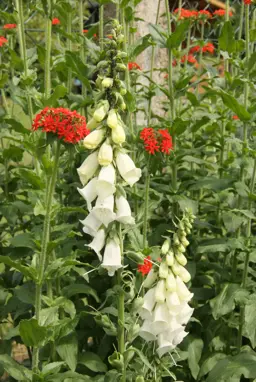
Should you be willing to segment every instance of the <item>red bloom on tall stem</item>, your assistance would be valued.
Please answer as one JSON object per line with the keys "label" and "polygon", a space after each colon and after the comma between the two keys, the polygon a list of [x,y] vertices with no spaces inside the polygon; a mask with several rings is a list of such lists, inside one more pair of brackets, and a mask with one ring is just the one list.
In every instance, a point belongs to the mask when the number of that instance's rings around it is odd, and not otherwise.
{"label": "red bloom on tall stem", "polygon": [[196,18],[198,14],[198,12],[197,11],[193,11],[182,8],[178,8],[174,10],[174,14],[179,14],[179,20],[192,18]]}
{"label": "red bloom on tall stem", "polygon": [[141,70],[141,67],[135,62],[129,62],[128,64],[128,68],[129,72],[131,70],[138,69],[136,70]]}
{"label": "red bloom on tall stem", "polygon": [[159,130],[157,131],[150,127],[143,129],[140,134],[140,138],[144,141],[144,145],[145,149],[149,154],[153,155],[157,152],[161,152],[165,154],[169,154],[171,149],[173,149],[172,138],[169,133],[166,129]]}
{"label": "red bloom on tall stem", "polygon": [[252,0],[243,0],[243,1],[245,5],[249,5],[252,4]]}
{"label": "red bloom on tall stem", "polygon": [[75,111],[63,108],[51,108],[47,107],[37,114],[33,122],[32,128],[34,131],[40,128],[47,133],[49,132],[57,135],[57,137],[67,143],[76,143],[88,135],[90,131],[86,128],[86,118],[81,115]]}
{"label": "red bloom on tall stem", "polygon": [[195,57],[191,54],[187,55],[185,55],[181,57],[181,63],[183,63],[187,62],[191,64],[197,64],[197,61]]}
{"label": "red bloom on tall stem", "polygon": [[53,18],[52,21],[52,25],[59,25],[61,23],[59,19],[57,18]]}
{"label": "red bloom on tall stem", "polygon": [[211,43],[210,42],[206,43],[206,44],[202,49],[203,54],[204,53],[209,52],[207,53],[213,54],[215,49],[214,45]]}
{"label": "red bloom on tall stem", "polygon": [[[221,17],[225,16],[226,12],[224,9],[219,9],[215,11],[214,11],[213,15]],[[229,16],[232,17],[233,15],[232,11],[229,11]]]}
{"label": "red bloom on tall stem", "polygon": [[8,41],[4,36],[0,36],[0,47],[1,47],[7,43]]}
{"label": "red bloom on tall stem", "polygon": [[200,46],[198,45],[191,47],[189,51],[189,53],[192,53],[190,54],[195,53],[201,52],[200,51]]}
{"label": "red bloom on tall stem", "polygon": [[152,257],[148,256],[144,259],[144,263],[143,264],[139,264],[138,267],[138,271],[144,275],[147,275],[150,271],[152,269],[152,265],[151,258]]}
{"label": "red bloom on tall stem", "polygon": [[17,24],[5,24],[3,27],[3,29],[7,29],[5,30],[10,29],[15,29],[17,26]]}
{"label": "red bloom on tall stem", "polygon": [[212,15],[209,11],[205,10],[200,10],[198,13],[199,18],[201,15],[201,18],[208,19],[212,18]]}

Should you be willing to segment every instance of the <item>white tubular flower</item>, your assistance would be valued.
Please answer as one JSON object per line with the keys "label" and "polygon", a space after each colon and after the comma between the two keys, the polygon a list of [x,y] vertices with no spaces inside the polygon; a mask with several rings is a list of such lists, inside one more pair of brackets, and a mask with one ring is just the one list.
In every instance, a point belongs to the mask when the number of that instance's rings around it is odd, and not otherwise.
{"label": "white tubular flower", "polygon": [[111,109],[108,114],[107,121],[107,123],[108,127],[112,129],[117,127],[118,123],[118,118],[116,110],[112,109]]}
{"label": "white tubular flower", "polygon": [[183,331],[182,331],[176,335],[174,339],[173,338],[173,343],[175,347],[182,342],[185,337],[189,334],[187,331],[186,333],[184,329]]}
{"label": "white tubular flower", "polygon": [[190,307],[186,302],[183,307],[179,313],[176,317],[177,321],[182,325],[186,325],[191,317],[193,313],[194,309]]}
{"label": "white tubular flower", "polygon": [[159,277],[162,278],[166,279],[168,275],[168,266],[166,262],[164,261],[160,264],[159,271]]}
{"label": "white tubular flower", "polygon": [[91,235],[91,236],[95,237],[99,229],[102,224],[102,222],[95,217],[93,213],[90,213],[84,220],[80,220],[80,221],[83,225],[83,231],[87,234]]}
{"label": "white tubular flower", "polygon": [[88,149],[95,149],[101,143],[105,136],[105,129],[98,129],[91,132],[91,133],[84,138],[83,143],[84,147]]}
{"label": "white tubular flower", "polygon": [[191,275],[190,274],[187,270],[187,269],[181,266],[181,270],[179,275],[182,280],[184,283],[188,283],[191,279]]}
{"label": "white tubular flower", "polygon": [[100,261],[102,261],[102,256],[100,253],[105,244],[105,242],[106,234],[104,229],[100,229],[96,234],[94,238],[90,244],[87,246],[89,247],[95,251]]}
{"label": "white tubular flower", "polygon": [[185,266],[187,264],[187,260],[185,256],[181,253],[177,254],[176,253],[176,257],[175,255],[177,261],[179,261],[177,262],[183,266]]}
{"label": "white tubular flower", "polygon": [[166,301],[168,308],[171,314],[171,312],[173,307],[176,307],[181,305],[181,303],[178,294],[175,292],[167,292],[166,297]]}
{"label": "white tubular flower", "polygon": [[91,131],[92,130],[96,129],[99,125],[99,123],[93,118],[91,118],[88,122],[86,127]]}
{"label": "white tubular flower", "polygon": [[110,78],[106,77],[106,79],[105,77],[101,83],[102,87],[107,88],[109,88],[113,86],[113,78]]}
{"label": "white tubular flower", "polygon": [[112,147],[109,143],[105,142],[104,142],[100,148],[98,156],[98,160],[100,165],[103,166],[107,166],[112,163],[113,159],[113,151]]}
{"label": "white tubular flower", "polygon": [[161,250],[162,254],[166,255],[168,252],[170,248],[170,240],[168,237],[164,242],[161,248]]}
{"label": "white tubular flower", "polygon": [[172,272],[170,271],[169,270],[168,275],[166,279],[166,287],[167,291],[171,292],[175,292],[176,290],[176,280]]}
{"label": "white tubular flower", "polygon": [[152,333],[152,329],[151,328],[152,322],[149,320],[145,320],[140,330],[139,334],[143,339],[147,341],[147,342],[156,340],[156,336]]}
{"label": "white tubular flower", "polygon": [[180,275],[182,266],[175,260],[174,261],[172,268],[173,273],[177,276],[178,276]]}
{"label": "white tubular flower", "polygon": [[134,219],[131,215],[131,209],[129,204],[125,197],[124,197],[121,195],[115,199],[116,207],[116,220],[124,224],[135,224],[135,220]]}
{"label": "white tubular flower", "polygon": [[143,299],[144,301],[144,302],[139,312],[140,315],[142,319],[152,319],[152,311],[154,307],[156,302],[155,297],[155,288],[151,288],[153,289],[148,290]]}
{"label": "white tubular flower", "polygon": [[92,208],[91,203],[92,202],[96,199],[97,195],[96,186],[97,182],[97,178],[95,177],[83,188],[82,189],[78,188],[77,189],[80,194],[86,201],[88,210],[90,212]]}
{"label": "white tubular flower", "polygon": [[168,332],[162,332],[164,333],[160,333],[158,337],[158,346],[157,351],[158,355],[160,358],[165,354],[169,352],[175,348],[175,345],[167,339],[168,337]]}
{"label": "white tubular flower", "polygon": [[178,275],[176,278],[176,290],[178,295],[181,300],[187,302],[191,300],[193,296],[193,293],[190,293],[190,292],[182,280]]}
{"label": "white tubular flower", "polygon": [[162,332],[163,332],[168,329],[170,317],[168,309],[166,304],[164,303],[157,303],[153,314],[153,321],[151,326],[153,335],[154,334],[157,335]]}
{"label": "white tubular flower", "polygon": [[169,266],[173,266],[174,262],[174,254],[172,250],[169,250],[169,251],[166,256],[166,261],[168,265]]}
{"label": "white tubular flower", "polygon": [[92,211],[92,213],[101,223],[105,225],[105,227],[108,227],[109,223],[115,220],[116,215],[113,211],[114,203],[114,199],[113,195],[111,195],[104,199],[98,198],[96,202],[96,204]]}
{"label": "white tubular flower", "polygon": [[150,288],[156,280],[158,275],[157,272],[156,272],[152,269],[151,269],[146,278],[144,282],[143,283],[144,288]]}
{"label": "white tubular flower", "polygon": [[88,156],[82,164],[77,170],[80,180],[83,185],[87,185],[86,184],[90,178],[91,179],[97,170],[99,166],[98,159],[98,152],[94,152]]}
{"label": "white tubular flower", "polygon": [[125,142],[126,138],[125,132],[123,127],[119,122],[118,125],[114,128],[112,128],[112,135],[111,135],[113,142],[117,144],[121,144]]}
{"label": "white tubular flower", "polygon": [[116,190],[115,184],[116,176],[115,170],[112,164],[107,165],[109,166],[102,167],[97,180],[96,189],[98,195],[100,199],[104,199],[108,197],[109,196],[114,194]]}
{"label": "white tubular flower", "polygon": [[156,302],[160,303],[164,303],[166,298],[166,294],[165,281],[163,280],[159,280],[161,281],[158,281],[155,291],[155,298]]}
{"label": "white tubular flower", "polygon": [[141,169],[135,167],[135,165],[131,158],[128,155],[121,152],[118,152],[116,158],[116,162],[118,170],[123,179],[131,186],[132,186],[140,179],[141,175]]}
{"label": "white tubular flower", "polygon": [[105,101],[100,104],[100,106],[94,111],[93,118],[96,120],[94,121],[100,122],[104,119],[109,109],[109,102],[107,101]]}
{"label": "white tubular flower", "polygon": [[121,258],[121,252],[120,245],[116,243],[116,241],[112,239],[107,244],[105,248],[102,266],[104,268],[108,271],[108,275],[113,277],[116,271],[117,270],[122,267]]}

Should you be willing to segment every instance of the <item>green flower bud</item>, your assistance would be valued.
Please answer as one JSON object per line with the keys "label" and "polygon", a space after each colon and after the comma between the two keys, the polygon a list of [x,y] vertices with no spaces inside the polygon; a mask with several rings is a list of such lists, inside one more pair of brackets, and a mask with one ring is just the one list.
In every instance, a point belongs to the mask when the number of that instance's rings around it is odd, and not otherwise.
{"label": "green flower bud", "polygon": [[102,84],[101,82],[102,87],[107,88],[109,88],[113,86],[113,79],[108,77],[107,77],[103,79]]}
{"label": "green flower bud", "polygon": [[142,306],[144,302],[144,298],[142,297],[137,297],[133,302],[132,307],[132,311],[135,312],[139,311],[139,310]]}
{"label": "green flower bud", "polygon": [[96,120],[94,121],[100,122],[104,119],[109,109],[109,105],[108,101],[103,101],[99,106],[94,112],[93,117]]}
{"label": "green flower bud", "polygon": [[185,247],[181,244],[180,244],[177,249],[178,249],[179,252],[184,253],[186,251]]}
{"label": "green flower bud", "polygon": [[109,64],[109,62],[107,61],[101,61],[97,64],[97,68],[100,69],[108,68]]}
{"label": "green flower bud", "polygon": [[135,382],[145,382],[145,380],[143,376],[137,376]]}
{"label": "green flower bud", "polygon": [[145,288],[149,288],[153,285],[156,280],[158,276],[158,274],[153,270],[155,269],[151,269],[146,278],[143,284],[143,285]]}
{"label": "green flower bud", "polygon": [[174,245],[178,246],[180,243],[179,239],[177,234],[176,233],[173,235],[173,239]]}
{"label": "green flower bud", "polygon": [[128,342],[132,342],[138,335],[140,330],[140,326],[139,324],[135,324],[129,329],[128,334],[128,338],[127,336]]}
{"label": "green flower bud", "polygon": [[165,240],[162,246],[161,250],[162,254],[166,255],[168,252],[170,248],[170,240],[169,238]]}
{"label": "green flower bud", "polygon": [[124,364],[124,360],[123,355],[116,351],[112,354],[112,355],[108,357],[108,360],[111,365],[112,366],[117,369],[119,370],[123,370]]}
{"label": "green flower bud", "polygon": [[120,91],[120,93],[122,96],[126,94],[127,92],[126,88],[121,88]]}
{"label": "green flower bud", "polygon": [[177,255],[176,254],[176,259],[180,265],[181,264],[183,266],[185,266],[187,264],[187,260],[185,256],[181,253]]}
{"label": "green flower bud", "polygon": [[186,236],[181,236],[180,240],[183,246],[186,247],[189,245],[189,242],[186,238]]}
{"label": "green flower bud", "polygon": [[117,63],[116,68],[117,71],[122,72],[127,70],[127,69],[126,65],[125,65],[121,63]]}
{"label": "green flower bud", "polygon": [[181,266],[175,259],[172,267],[172,269],[173,273],[177,276],[179,276],[181,272]]}
{"label": "green flower bud", "polygon": [[126,103],[124,102],[122,102],[120,106],[120,109],[123,111],[127,110],[126,109]]}

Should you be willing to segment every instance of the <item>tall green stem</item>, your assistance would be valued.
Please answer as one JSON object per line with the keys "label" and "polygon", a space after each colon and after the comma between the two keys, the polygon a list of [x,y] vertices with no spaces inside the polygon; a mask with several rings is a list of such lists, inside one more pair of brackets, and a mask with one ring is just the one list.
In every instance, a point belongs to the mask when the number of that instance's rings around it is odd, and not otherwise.
{"label": "tall green stem", "polygon": [[50,65],[51,61],[51,57],[52,33],[52,22],[51,20],[48,16],[46,20],[45,33],[45,39],[46,37],[45,46],[45,52],[46,50],[45,59],[45,75],[44,79],[45,81],[44,85],[45,89],[45,99],[49,99],[51,92],[51,70]]}
{"label": "tall green stem", "polygon": [[242,38],[243,30],[244,15],[244,11],[245,7],[244,1],[241,1],[240,14],[239,28],[238,31],[238,40],[240,40]]}
{"label": "tall green stem", "polygon": [[[79,0],[79,30],[81,35],[83,35],[84,23],[84,0]],[[85,50],[84,43],[82,43],[80,47],[80,57],[83,63],[85,63],[86,59],[85,54]],[[86,88],[83,82],[82,85],[82,96],[85,100],[86,94]],[[82,113],[82,114],[86,114],[86,108],[83,108]]]}
{"label": "tall green stem", "polygon": [[[61,145],[60,140],[58,140],[56,150],[53,171],[50,180],[48,190],[48,194],[46,198],[46,208],[43,229],[41,245],[41,253],[39,257],[38,266],[38,279],[36,287],[35,307],[35,311],[36,319],[40,325],[41,299],[42,301],[42,288],[44,281],[44,275],[45,267],[47,260],[47,247],[50,239],[49,234],[50,229],[51,213],[52,204],[55,188],[58,170],[59,166],[60,150]],[[35,347],[33,353],[33,363],[32,361],[33,372],[37,373],[39,365],[39,347]]]}
{"label": "tall green stem", "polygon": [[147,171],[146,174],[145,191],[144,210],[143,230],[143,248],[145,248],[147,243],[147,236],[148,220],[148,216],[149,198],[150,180],[150,164],[148,160],[148,164],[146,170]]}
{"label": "tall green stem", "polygon": [[[67,32],[71,37],[72,31],[72,14],[70,11],[67,16]],[[71,93],[72,89],[72,69],[70,68],[68,68],[68,74],[67,85],[68,93]],[[70,51],[72,50],[72,43],[69,37],[67,40],[67,50]]]}
{"label": "tall green stem", "polygon": [[[117,275],[117,282],[119,287],[118,306],[118,350],[121,355],[123,355],[125,351],[125,325],[124,327],[125,321],[125,313],[124,296],[124,292],[122,286],[122,268],[118,270]],[[121,251],[122,261],[123,263],[123,244],[122,227],[120,222],[119,227],[119,235],[120,245]],[[122,374],[121,381],[126,382],[126,368],[125,365]],[[124,361],[124,365],[126,364]]]}
{"label": "tall green stem", "polygon": [[99,34],[100,46],[100,50],[102,51],[104,47],[104,5],[100,5],[99,12]]}

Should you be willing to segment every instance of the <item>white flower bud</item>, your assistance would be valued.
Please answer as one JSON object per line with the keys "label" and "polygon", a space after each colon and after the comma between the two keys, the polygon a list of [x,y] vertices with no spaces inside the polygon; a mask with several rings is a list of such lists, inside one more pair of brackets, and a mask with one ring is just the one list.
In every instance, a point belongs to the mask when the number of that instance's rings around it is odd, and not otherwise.
{"label": "white flower bud", "polygon": [[143,283],[143,287],[145,288],[149,288],[153,285],[156,280],[158,276],[157,272],[156,272],[152,269],[151,269]]}
{"label": "white flower bud", "polygon": [[98,152],[94,152],[88,156],[82,164],[77,170],[81,182],[84,186],[88,181],[89,179],[93,177],[99,166],[98,159]]}
{"label": "white flower bud", "polygon": [[132,159],[128,155],[121,152],[118,152],[116,156],[116,162],[118,170],[121,176],[131,187],[140,179],[141,175],[141,169],[135,167],[135,165]]}
{"label": "white flower bud", "polygon": [[167,291],[171,292],[175,292],[176,290],[176,280],[172,272],[170,270],[166,279],[166,287]]}
{"label": "white flower bud", "polygon": [[176,290],[178,295],[180,299],[181,300],[186,302],[190,301],[193,296],[193,293],[190,293],[190,292],[182,280],[178,275],[176,278]]}
{"label": "white flower bud", "polygon": [[187,247],[189,244],[189,242],[186,238],[186,236],[182,236],[180,239],[181,242],[184,247]]}
{"label": "white flower bud", "polygon": [[165,302],[166,295],[165,282],[164,280],[159,280],[156,286],[155,294],[155,298],[156,302],[163,303]]}
{"label": "white flower bud", "polygon": [[112,129],[112,138],[113,142],[117,144],[121,144],[125,142],[126,137],[124,129],[121,124],[118,123],[117,127],[113,128]]}
{"label": "white flower bud", "polygon": [[97,122],[101,122],[105,117],[109,109],[109,102],[107,101],[103,101],[100,105],[94,112],[93,117]]}
{"label": "white flower bud", "polygon": [[166,262],[164,261],[160,264],[159,271],[159,277],[162,278],[166,279],[168,275],[168,266]]}
{"label": "white flower bud", "polygon": [[166,261],[168,265],[168,266],[172,266],[174,262],[174,254],[172,250],[169,250],[166,256]]}
{"label": "white flower bud", "polygon": [[184,253],[186,250],[184,246],[180,243],[177,249],[178,249],[179,252]]}
{"label": "white flower bud", "polygon": [[187,283],[191,280],[191,276],[189,272],[185,268],[181,266],[181,270],[179,275],[183,282],[186,283]]}
{"label": "white flower bud", "polygon": [[181,270],[181,266],[175,259],[172,267],[172,269],[173,273],[178,276],[179,274],[180,276]]}
{"label": "white flower bud", "polygon": [[110,78],[107,77],[103,79],[102,84],[101,82],[102,87],[107,88],[109,88],[113,86],[113,80],[114,79]]}
{"label": "white flower bud", "polygon": [[100,253],[105,244],[105,242],[106,234],[104,229],[100,229],[97,233],[92,241],[88,246],[89,247],[95,251],[100,261],[102,261],[102,256]]}
{"label": "white flower bud", "polygon": [[116,110],[112,109],[111,109],[108,114],[107,121],[107,123],[108,127],[112,129],[112,128],[116,128],[118,124],[118,116]]}
{"label": "white flower bud", "polygon": [[173,235],[173,239],[174,245],[178,246],[180,243],[178,235],[176,233]]}
{"label": "white flower bud", "polygon": [[181,264],[183,266],[185,266],[187,264],[187,260],[185,256],[181,253],[177,254],[176,255],[176,259],[180,265]]}
{"label": "white flower bud", "polygon": [[113,159],[113,150],[111,145],[105,141],[100,148],[98,156],[98,160],[100,165],[103,166],[107,166],[112,163]]}
{"label": "white flower bud", "polygon": [[166,255],[168,252],[170,248],[170,240],[168,237],[164,242],[161,249],[162,254]]}
{"label": "white flower bud", "polygon": [[101,143],[105,136],[105,129],[98,129],[93,131],[88,135],[87,135],[83,141],[83,145],[88,149],[94,149]]}

